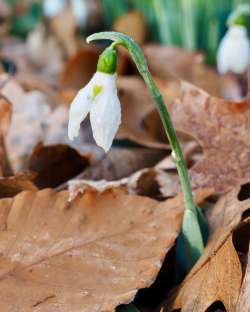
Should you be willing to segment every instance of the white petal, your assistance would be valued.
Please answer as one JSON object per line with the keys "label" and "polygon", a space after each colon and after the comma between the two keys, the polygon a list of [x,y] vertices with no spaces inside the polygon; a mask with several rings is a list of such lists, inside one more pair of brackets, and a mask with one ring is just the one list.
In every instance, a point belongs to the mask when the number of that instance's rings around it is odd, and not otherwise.
{"label": "white petal", "polygon": [[98,95],[94,101],[90,111],[90,117],[93,134],[95,140],[97,144],[103,148],[106,152],[111,148],[112,142],[119,127],[121,120],[121,109],[119,100],[117,94],[116,86],[115,82],[116,78],[116,75],[105,74],[105,82],[103,81],[104,88],[102,93]]}
{"label": "white petal", "polygon": [[243,26],[235,25],[230,27],[228,31],[222,40],[218,49],[217,58],[218,71],[222,74],[227,73],[225,72],[231,71],[235,73],[242,73],[247,70],[250,63],[250,45],[249,40],[247,36],[247,29]]}
{"label": "white petal", "polygon": [[90,98],[91,93],[91,89],[93,81],[91,80],[84,88],[80,90],[76,96],[71,104],[69,112],[68,137],[69,135],[70,140],[72,140],[79,135],[80,125],[81,123],[85,118],[89,112],[92,104]]}

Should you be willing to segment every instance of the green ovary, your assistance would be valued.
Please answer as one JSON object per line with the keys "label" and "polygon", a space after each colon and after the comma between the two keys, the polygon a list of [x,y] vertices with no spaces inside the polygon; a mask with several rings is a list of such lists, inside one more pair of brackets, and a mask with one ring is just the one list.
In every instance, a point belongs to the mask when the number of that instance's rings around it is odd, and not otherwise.
{"label": "green ovary", "polygon": [[98,95],[102,92],[103,88],[102,86],[98,85],[94,85],[92,91],[92,97],[91,95],[92,99],[92,100],[96,100],[95,99],[97,96]]}

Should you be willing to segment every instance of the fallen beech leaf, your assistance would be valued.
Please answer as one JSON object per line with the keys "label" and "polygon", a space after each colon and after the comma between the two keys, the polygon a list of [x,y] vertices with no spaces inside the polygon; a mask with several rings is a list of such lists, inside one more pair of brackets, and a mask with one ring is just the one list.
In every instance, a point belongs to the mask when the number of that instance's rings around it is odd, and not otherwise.
{"label": "fallen beech leaf", "polygon": [[72,11],[68,7],[60,12],[50,20],[50,26],[52,33],[53,33],[64,48],[67,55],[67,56],[71,56],[75,54],[77,50],[77,43],[76,36],[77,22],[75,17]]}
{"label": "fallen beech leaf", "polygon": [[204,155],[191,169],[191,177],[194,187],[214,187],[217,192],[224,192],[241,183],[250,178],[250,146],[249,142],[250,128],[250,107],[248,98],[241,102],[236,102],[228,101],[212,97],[200,89],[188,83],[182,82],[182,94],[180,98],[175,100],[174,104],[170,106],[175,128],[196,138],[203,149]]}
{"label": "fallen beech leaf", "polygon": [[[15,172],[24,168],[28,156],[31,152],[33,147],[43,138],[43,128],[49,116],[50,109],[46,102],[46,98],[41,92],[37,91],[25,92],[14,80],[10,80],[2,87],[1,92],[12,104],[12,117],[9,131],[6,136],[6,148],[11,165]],[[2,78],[9,79],[5,74]]]}
{"label": "fallen beech leaf", "polygon": [[153,198],[161,199],[164,198],[173,197],[180,192],[179,181],[178,177],[177,172],[166,172],[162,170],[154,168],[147,169],[143,169],[137,172],[132,175],[127,179],[126,186],[129,192],[135,194],[146,196]]}
{"label": "fallen beech leaf", "polygon": [[86,180],[83,179],[79,180],[75,179],[68,182],[69,200],[68,198],[69,202],[70,202],[75,199],[78,195],[79,194],[83,194],[87,192],[89,190],[93,190],[99,193],[102,193],[108,190],[120,187],[125,186],[127,182],[127,181],[126,177],[122,179],[117,181],[113,181],[99,180],[98,181]]}
{"label": "fallen beech leaf", "polygon": [[180,192],[179,182],[178,178],[177,173],[172,175],[163,171],[150,168],[152,169],[143,169],[136,172],[130,176],[114,181],[100,180],[96,181],[83,179],[74,179],[67,182],[69,193],[70,194],[69,199],[70,201],[74,199],[79,193],[84,194],[88,189],[93,189],[100,193],[115,187],[124,187],[129,194],[135,194],[150,197],[156,199],[160,199],[164,198],[173,197]]}
{"label": "fallen beech leaf", "polygon": [[113,29],[118,32],[120,32],[126,34],[130,36],[139,44],[143,44],[146,38],[146,25],[143,14],[140,12],[135,10],[127,13],[123,15],[116,20],[113,25]]}
{"label": "fallen beech leaf", "polygon": [[[144,45],[144,51],[147,58],[149,67],[152,74],[167,81],[172,80],[172,75],[176,75],[179,79],[188,81],[205,90],[214,96],[223,96],[238,98],[240,92],[240,86],[235,76],[229,75],[222,77],[213,69],[204,64],[204,58],[200,53],[190,52],[174,46],[165,46],[154,44]],[[232,88],[234,88],[234,92],[232,94]]]}
{"label": "fallen beech leaf", "polygon": [[233,312],[238,298],[241,282],[242,275],[240,262],[237,253],[234,248],[231,235],[230,235],[220,248],[219,250],[212,254],[207,264],[204,265],[190,280],[186,279],[186,284],[184,284],[178,294],[173,306],[169,309],[167,307],[161,311],[171,311],[179,307],[184,312],[192,311],[203,312],[213,303],[217,301],[222,301],[228,312]]}
{"label": "fallen beech leaf", "polygon": [[12,109],[11,107],[11,103],[5,98],[1,95],[0,96],[0,176],[6,175],[10,173],[11,173],[11,169],[10,169],[6,153],[5,143],[4,140],[8,131],[10,123]]}
{"label": "fallen beech leaf", "polygon": [[[221,301],[228,312],[235,312],[236,305],[240,291],[242,275],[242,270],[239,258],[232,241],[232,233],[238,226],[242,217],[243,212],[249,208],[250,203],[250,199],[239,201],[237,197],[240,190],[239,186],[232,191],[221,198],[212,210],[211,214],[208,218],[210,226],[211,234],[208,244],[202,256],[193,268],[180,286],[165,303],[163,303],[161,311],[172,311],[176,309],[180,309],[184,312],[191,311],[203,312],[216,301]],[[249,241],[249,236],[244,238]]]}
{"label": "fallen beech leaf", "polygon": [[[102,180],[111,181],[118,180],[124,177],[128,177],[129,176],[136,171],[140,170],[140,169],[154,166],[159,160],[163,158],[165,153],[162,151],[143,148],[132,148],[128,149],[122,148],[112,148],[109,153],[104,156],[104,158],[89,167],[82,173],[75,177],[75,179],[92,180]],[[59,187],[59,190],[63,189],[67,187],[67,183]]]}
{"label": "fallen beech leaf", "polygon": [[[7,312],[39,310],[44,311],[53,311],[59,308],[60,311],[113,311],[117,305],[130,302],[134,297],[138,289],[150,286],[154,280],[168,251],[172,247],[180,229],[182,216],[182,201],[181,196],[165,202],[157,202],[148,198],[128,195],[119,189],[108,191],[99,195],[93,192],[89,192],[83,196],[79,196],[72,203],[68,203],[68,191],[56,193],[49,189],[37,192],[28,191],[20,193],[12,200],[0,200],[0,204],[2,215],[0,227],[6,229],[0,232],[1,246],[1,272],[0,291],[1,309]],[[201,198],[206,196],[202,190],[197,196]]]}
{"label": "fallen beech leaf", "polygon": [[144,120],[148,114],[154,110],[154,106],[153,101],[145,84],[142,80],[136,77],[120,77],[118,80],[118,91],[122,109],[122,122],[118,134],[118,139],[128,139],[142,145],[154,148],[167,149],[167,139],[163,128],[157,115],[155,119],[153,117],[145,123]]}
{"label": "fallen beech leaf", "polygon": [[90,158],[85,155],[81,155],[75,150],[69,146],[60,144],[54,145],[43,146],[43,144],[38,144],[34,149],[29,159],[28,164],[28,169],[37,173],[37,175],[34,180],[35,184],[40,188],[51,187],[56,187],[74,177],[78,174],[83,171],[89,166],[90,162]]}
{"label": "fallen beech leaf", "polygon": [[248,261],[244,279],[242,285],[241,292],[239,297],[238,302],[236,309],[236,311],[250,311],[250,300],[249,302],[250,294],[250,249],[249,247],[248,256]]}
{"label": "fallen beech leaf", "polygon": [[175,75],[183,80],[187,80],[192,79],[192,72],[194,67],[198,64],[202,62],[202,55],[192,52],[186,51],[180,48],[174,46],[170,46],[155,44],[146,44],[143,48],[145,55],[148,61],[148,65],[152,74],[158,77],[168,80],[171,75]]}
{"label": "fallen beech leaf", "polygon": [[0,178],[0,198],[12,197],[23,191],[28,190],[37,190],[36,186],[34,185],[33,181],[35,177],[35,174],[29,173],[19,173],[14,176]]}

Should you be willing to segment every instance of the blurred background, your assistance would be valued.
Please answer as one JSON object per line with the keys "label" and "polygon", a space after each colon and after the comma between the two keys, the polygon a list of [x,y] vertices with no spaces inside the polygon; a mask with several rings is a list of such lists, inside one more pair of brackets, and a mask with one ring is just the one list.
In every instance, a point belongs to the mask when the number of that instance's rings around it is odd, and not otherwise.
{"label": "blurred background", "polygon": [[[83,36],[99,30],[108,30],[112,29],[119,30],[126,32],[134,37],[141,43],[148,41],[152,41],[170,45],[176,45],[185,49],[192,50],[201,50],[206,52],[206,61],[214,64],[217,47],[226,30],[226,20],[231,11],[241,3],[250,3],[250,0],[43,0],[1,0],[0,14],[1,30],[1,35],[8,30],[12,34],[21,38],[25,38],[37,27],[38,23],[45,23],[67,9],[73,14],[79,33]],[[65,23],[70,22],[65,15]]]}
{"label": "blurred background", "polygon": [[[202,63],[216,71],[216,57],[219,45],[227,30],[227,19],[231,12],[242,3],[250,4],[250,0],[0,0],[0,52],[1,70],[10,74],[21,73],[30,73],[38,75],[48,82],[50,86],[55,85],[60,81],[60,86],[77,89],[83,86],[89,79],[95,70],[97,60],[100,50],[87,47],[85,40],[86,36],[96,31],[113,30],[123,32],[131,36],[145,48],[145,53],[152,63],[153,75],[165,78],[165,74],[161,73],[163,63],[165,66],[164,71],[172,72],[178,77],[194,83],[215,95],[221,95],[228,98],[238,98],[246,93],[246,77],[238,76],[237,80],[240,84],[241,91],[233,92],[231,80],[225,82],[230,85],[226,92],[210,90],[208,84],[214,81],[213,77],[208,78],[209,82],[199,78],[200,71],[193,80],[193,64]],[[120,59],[118,74],[136,73],[134,67],[129,63],[128,58],[123,51],[123,55]],[[241,22],[249,33],[249,19],[242,17]],[[174,49],[159,49],[159,46],[177,47]],[[208,68],[201,74],[209,76]],[[155,48],[149,48],[153,43]],[[240,57],[240,53],[235,55]]]}

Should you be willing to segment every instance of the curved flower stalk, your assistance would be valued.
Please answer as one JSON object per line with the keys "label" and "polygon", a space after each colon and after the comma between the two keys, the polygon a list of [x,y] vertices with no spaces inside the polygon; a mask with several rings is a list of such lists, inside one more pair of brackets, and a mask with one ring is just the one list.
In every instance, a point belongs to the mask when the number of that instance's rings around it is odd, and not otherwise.
{"label": "curved flower stalk", "polygon": [[217,61],[218,69],[219,73],[224,74],[230,71],[239,74],[244,73],[248,68],[250,64],[250,42],[248,36],[247,29],[245,25],[245,19],[246,15],[250,15],[250,5],[246,4],[242,4],[236,8],[229,17],[227,23],[229,28],[225,35],[222,39],[219,46],[217,54]]}
{"label": "curved flower stalk", "polygon": [[115,82],[116,56],[115,51],[116,46],[121,45],[127,49],[136,65],[147,86],[151,93],[159,113],[169,141],[172,149],[172,155],[177,167],[184,198],[185,211],[183,221],[182,230],[178,244],[181,255],[178,260],[183,266],[184,271],[187,272],[199,258],[203,252],[205,239],[204,237],[207,232],[207,227],[206,222],[199,208],[195,206],[191,187],[182,151],[169,114],[167,108],[159,91],[149,71],[145,57],[141,49],[135,41],[129,37],[121,33],[113,32],[102,32],[91,35],[87,39],[88,43],[94,40],[110,40],[114,42],[100,55],[97,67],[97,72],[93,77],[87,86],[80,91],[73,102],[70,109],[69,132],[69,138],[77,137],[79,130],[81,121],[85,118],[89,111],[93,131],[96,142],[107,151],[110,147],[120,122],[120,106],[116,91],[114,86]]}

